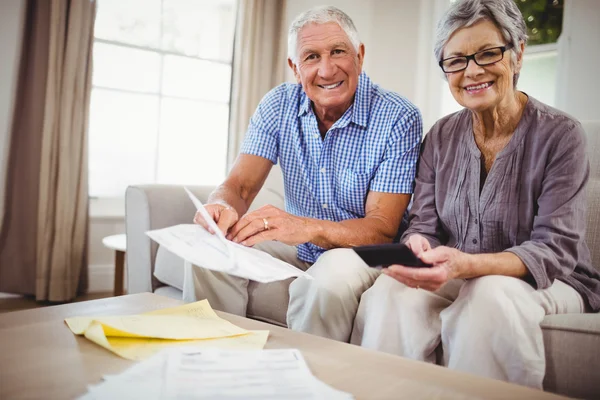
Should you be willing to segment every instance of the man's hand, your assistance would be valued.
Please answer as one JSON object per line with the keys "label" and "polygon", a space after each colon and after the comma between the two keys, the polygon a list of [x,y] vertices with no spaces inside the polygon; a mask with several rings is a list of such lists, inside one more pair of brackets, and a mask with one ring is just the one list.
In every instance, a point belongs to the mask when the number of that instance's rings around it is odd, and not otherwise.
{"label": "man's hand", "polygon": [[310,219],[301,217],[295,216],[271,205],[266,205],[253,212],[244,215],[231,229],[227,238],[237,243],[240,243],[246,246],[253,246],[258,243],[265,241],[271,241],[275,240],[290,245],[296,245],[308,242],[312,239],[310,232],[311,228]]}
{"label": "man's hand", "polygon": [[[460,251],[454,248],[444,246],[440,246],[426,251],[422,251],[418,257],[424,262],[433,266],[429,268],[420,268],[408,267],[400,265],[393,265],[383,270],[383,273],[410,287],[416,288],[420,288],[431,291],[435,291],[442,287],[445,283],[451,280],[463,277],[464,271],[468,270],[471,262],[471,255]],[[423,243],[420,239],[416,239],[411,245],[418,249]],[[409,238],[409,243],[413,237],[414,235]],[[418,253],[411,247],[416,254]]]}
{"label": "man's hand", "polygon": [[[208,204],[204,206],[207,212],[216,223],[219,228],[226,236],[229,230],[239,219],[238,214],[234,208],[221,204]],[[214,234],[208,226],[200,213],[196,211],[193,222],[202,226],[210,232]]]}

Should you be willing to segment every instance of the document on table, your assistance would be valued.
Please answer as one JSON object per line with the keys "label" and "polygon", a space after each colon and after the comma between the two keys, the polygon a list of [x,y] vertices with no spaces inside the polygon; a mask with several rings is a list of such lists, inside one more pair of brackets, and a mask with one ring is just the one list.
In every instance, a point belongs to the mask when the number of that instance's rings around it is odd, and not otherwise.
{"label": "document on table", "polygon": [[264,283],[282,280],[292,277],[305,277],[309,279],[313,279],[310,275],[303,271],[262,251],[227,240],[207,213],[202,204],[190,191],[186,189],[190,198],[204,217],[207,223],[216,233],[212,234],[200,225],[192,224],[183,224],[146,232],[149,237],[173,253],[195,265]]}
{"label": "document on table", "polygon": [[312,375],[301,354],[297,349],[285,349],[254,351],[229,351],[215,349],[204,351],[184,350],[169,352],[167,357],[166,376],[163,392],[166,399],[184,398],[189,399],[251,399],[351,399],[351,395],[336,390],[319,381]]}
{"label": "document on table", "polygon": [[105,376],[105,381],[97,385],[89,386],[87,394],[80,399],[174,399],[183,398],[191,400],[196,399],[292,399],[321,399],[342,400],[353,399],[352,395],[332,388],[312,375],[300,352],[295,349],[252,351],[199,350],[191,347],[182,347],[163,351],[118,375]]}
{"label": "document on table", "polygon": [[103,317],[81,317],[67,318],[65,321],[73,333],[84,336],[91,341],[124,358],[132,360],[140,360],[145,359],[165,348],[184,345],[199,348],[207,348],[214,347],[226,349],[262,349],[268,338],[268,331],[249,331],[238,327],[219,317],[210,306],[206,300],[171,308],[158,310],[138,315]]}

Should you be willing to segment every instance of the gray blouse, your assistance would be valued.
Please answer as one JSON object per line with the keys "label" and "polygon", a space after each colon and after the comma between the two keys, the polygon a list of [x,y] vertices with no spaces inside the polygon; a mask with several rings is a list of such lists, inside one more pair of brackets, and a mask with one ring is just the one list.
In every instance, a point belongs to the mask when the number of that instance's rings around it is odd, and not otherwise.
{"label": "gray blouse", "polygon": [[492,253],[506,251],[514,253],[523,261],[531,274],[525,279],[538,289],[546,289],[556,278],[575,288],[594,311],[600,310],[600,275],[591,264],[590,252],[584,239],[586,224],[586,197],[585,188],[589,175],[589,164],[586,153],[586,138],[580,123],[568,115],[529,97],[522,118],[508,144],[498,153],[480,192],[481,154],[474,140],[471,112],[466,109],[443,118],[434,125],[423,141],[408,228],[400,241],[405,241],[410,234],[418,233],[428,238],[432,246],[443,245],[457,248],[465,253]]}

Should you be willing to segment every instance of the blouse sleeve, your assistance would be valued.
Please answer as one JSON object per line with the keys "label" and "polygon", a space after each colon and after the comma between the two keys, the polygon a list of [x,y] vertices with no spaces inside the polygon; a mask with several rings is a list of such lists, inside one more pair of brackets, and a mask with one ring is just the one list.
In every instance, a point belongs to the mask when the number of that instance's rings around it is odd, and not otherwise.
{"label": "blouse sleeve", "polygon": [[575,268],[580,257],[581,243],[584,239],[586,223],[586,194],[585,189],[590,169],[586,151],[585,134],[580,124],[576,122],[564,130],[551,148],[546,163],[540,196],[537,201],[538,208],[533,221],[533,228],[529,240],[506,250],[518,256],[524,263],[534,279],[537,289],[547,289],[556,278],[570,275]]}
{"label": "blouse sleeve", "polygon": [[442,228],[436,208],[435,189],[436,184],[434,140],[436,128],[439,126],[436,124],[425,137],[421,147],[420,155],[417,168],[417,175],[415,181],[415,186],[412,206],[409,215],[409,226],[399,241],[403,243],[407,241],[409,236],[413,234],[419,234],[427,238],[432,247],[436,247],[447,242],[447,236]]}

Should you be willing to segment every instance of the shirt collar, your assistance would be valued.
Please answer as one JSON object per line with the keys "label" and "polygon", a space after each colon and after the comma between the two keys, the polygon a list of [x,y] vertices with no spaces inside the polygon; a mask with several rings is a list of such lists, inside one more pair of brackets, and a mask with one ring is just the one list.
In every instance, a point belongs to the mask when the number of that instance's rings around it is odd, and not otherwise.
{"label": "shirt collar", "polygon": [[[367,127],[370,107],[369,95],[372,84],[370,79],[364,71],[359,75],[359,79],[353,105],[351,106],[352,110],[351,122],[363,127]],[[303,90],[302,92],[298,115],[299,117],[311,111],[311,101]]]}

